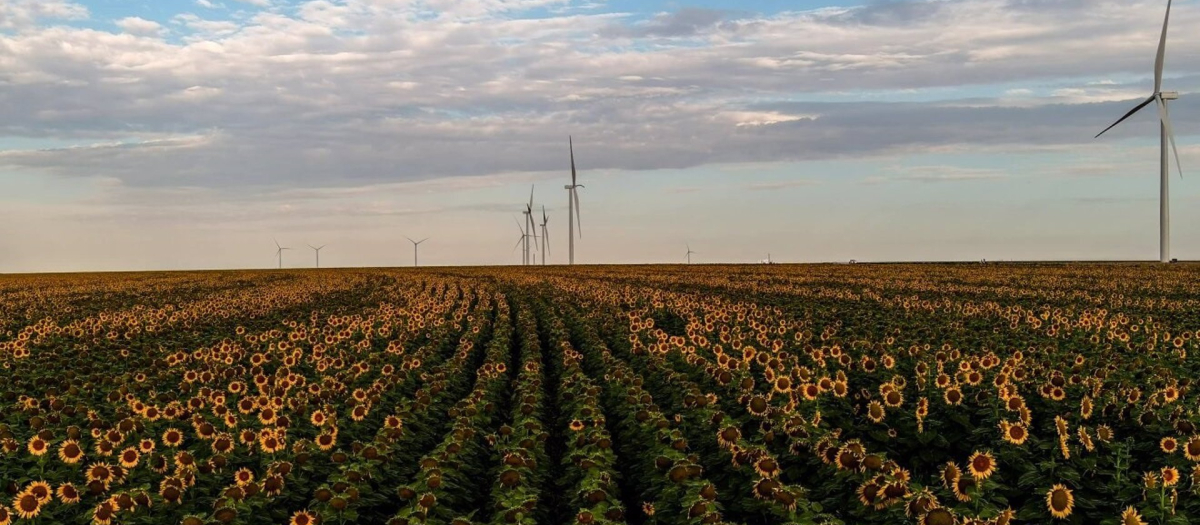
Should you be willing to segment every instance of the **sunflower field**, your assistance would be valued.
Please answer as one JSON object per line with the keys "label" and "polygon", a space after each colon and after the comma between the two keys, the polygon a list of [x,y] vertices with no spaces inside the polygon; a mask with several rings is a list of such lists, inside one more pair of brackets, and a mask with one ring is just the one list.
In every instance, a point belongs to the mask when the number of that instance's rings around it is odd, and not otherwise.
{"label": "sunflower field", "polygon": [[915,265],[685,266],[378,269],[0,276],[0,524],[501,524],[764,525],[799,524],[1188,524],[1200,521],[1200,395],[1191,391],[1200,366],[1200,266],[1184,265]]}

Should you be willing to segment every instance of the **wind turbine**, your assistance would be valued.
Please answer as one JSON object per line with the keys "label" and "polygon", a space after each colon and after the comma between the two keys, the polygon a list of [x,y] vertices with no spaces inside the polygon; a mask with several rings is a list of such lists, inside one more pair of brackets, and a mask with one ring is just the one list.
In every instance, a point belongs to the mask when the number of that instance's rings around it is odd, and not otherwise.
{"label": "wind turbine", "polygon": [[536,247],[536,224],[532,216],[533,208],[534,186],[531,185],[530,199],[523,214],[525,215],[525,231],[528,236],[531,232],[535,238],[535,244],[531,245],[527,242],[525,246],[525,264],[528,265],[536,261],[532,254],[532,250]]}
{"label": "wind turbine", "polygon": [[543,206],[543,220],[541,224],[542,238],[541,253],[542,251],[542,266],[546,265],[546,259],[549,249],[549,240],[547,227],[548,221],[548,217],[546,213],[545,206]]}
{"label": "wind turbine", "polygon": [[308,246],[315,251],[316,257],[316,268],[320,269],[319,262],[319,254],[320,250],[324,248],[327,245],[323,245],[319,247],[315,247],[310,244]]}
{"label": "wind turbine", "polygon": [[528,250],[527,246],[529,236],[527,230],[521,226],[521,225],[514,215],[514,223],[518,228],[520,236],[518,241],[514,247],[514,251],[518,248],[523,248],[523,265],[528,265],[528,260],[527,256]]}
{"label": "wind turbine", "polygon": [[690,243],[687,246],[687,264],[691,265],[691,261],[690,258],[692,254],[696,254],[697,252],[692,251],[690,247]]}
{"label": "wind turbine", "polygon": [[[576,221],[580,222],[579,201],[577,189],[585,186],[577,184],[577,176],[575,162],[573,154],[573,138],[569,136],[569,140],[571,171],[571,184],[563,186],[569,193],[568,217],[569,259],[569,264],[574,264],[574,247],[576,228]],[[581,238],[581,224],[578,228],[579,235]],[[574,215],[571,214],[574,209]]]}
{"label": "wind turbine", "polygon": [[277,240],[273,239],[277,247],[277,257],[279,261],[279,269],[282,269],[282,252],[286,250],[290,250],[290,248],[280,246]]}
{"label": "wind turbine", "polygon": [[1169,168],[1168,143],[1175,156],[1175,162],[1181,178],[1182,172],[1166,101],[1179,99],[1179,92],[1161,91],[1168,28],[1171,5],[1171,0],[1168,0],[1167,9],[1156,57],[1154,73],[1155,77],[1154,90],[1150,96],[1096,136],[1097,138],[1153,102],[1157,105],[1160,122],[1160,263],[1170,263]]}
{"label": "wind turbine", "polygon": [[429,239],[427,238],[423,239],[420,241],[414,241],[413,239],[406,237],[409,241],[413,243],[414,251],[414,267],[418,266],[418,246],[422,243]]}

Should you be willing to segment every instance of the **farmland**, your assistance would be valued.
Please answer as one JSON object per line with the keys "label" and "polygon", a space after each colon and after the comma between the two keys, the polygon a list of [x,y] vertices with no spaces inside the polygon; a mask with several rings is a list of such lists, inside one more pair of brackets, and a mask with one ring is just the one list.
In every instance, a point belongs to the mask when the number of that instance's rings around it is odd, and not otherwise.
{"label": "farmland", "polygon": [[1190,523],[1200,518],[1200,422],[1193,387],[1200,336],[1200,267],[1188,265],[964,265],[462,268],[0,276],[0,523],[485,524],[729,524]]}

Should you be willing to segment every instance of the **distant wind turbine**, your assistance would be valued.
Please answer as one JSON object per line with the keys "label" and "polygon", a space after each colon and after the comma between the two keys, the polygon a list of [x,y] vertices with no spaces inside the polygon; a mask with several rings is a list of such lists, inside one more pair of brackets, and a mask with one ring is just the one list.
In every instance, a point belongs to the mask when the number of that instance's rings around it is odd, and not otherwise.
{"label": "distant wind turbine", "polygon": [[320,269],[319,260],[319,256],[320,250],[324,248],[327,245],[323,245],[319,247],[315,247],[310,244],[308,246],[312,249],[314,250],[316,257],[316,268]]}
{"label": "distant wind turbine", "polygon": [[428,240],[428,238],[423,239],[420,241],[415,241],[412,239],[406,237],[409,241],[413,243],[414,253],[414,267],[418,266],[418,246],[422,243]]}
{"label": "distant wind turbine", "polygon": [[574,264],[574,248],[576,228],[580,237],[582,236],[580,215],[579,200],[577,189],[585,187],[577,183],[577,176],[574,156],[573,153],[573,138],[569,136],[569,141],[571,172],[571,184],[563,187],[569,192],[568,219],[569,257],[569,264]]}
{"label": "distant wind turbine", "polygon": [[525,264],[528,265],[535,263],[536,259],[533,254],[533,250],[536,246],[536,223],[532,215],[533,211],[534,186],[531,185],[530,199],[523,214],[525,215],[525,229],[526,235],[532,235],[535,239],[535,243],[531,245],[527,242],[525,246]]}
{"label": "distant wind turbine", "polygon": [[690,243],[687,246],[687,264],[691,265],[691,255],[695,254],[698,252],[694,252],[690,247]]}
{"label": "distant wind turbine", "polygon": [[528,265],[528,260],[527,256],[528,250],[527,246],[529,236],[527,230],[521,226],[521,225],[514,215],[514,223],[518,228],[520,236],[518,241],[514,247],[513,252],[518,248],[522,248],[523,260],[523,265]]}
{"label": "distant wind turbine", "polygon": [[549,240],[547,227],[548,219],[544,205],[543,208],[543,220],[541,224],[542,240],[541,250],[542,254],[542,266],[546,265],[546,257],[549,251]]}
{"label": "distant wind turbine", "polygon": [[285,247],[280,246],[277,240],[273,239],[277,247],[277,256],[279,263],[279,269],[282,269],[282,255],[283,251],[292,249],[291,248]]}
{"label": "distant wind turbine", "polygon": [[1182,173],[1174,135],[1168,111],[1167,101],[1179,99],[1179,92],[1165,92],[1161,90],[1167,37],[1171,5],[1171,0],[1168,0],[1167,9],[1156,57],[1154,73],[1155,77],[1154,90],[1150,96],[1096,136],[1097,138],[1153,102],[1157,105],[1160,122],[1160,263],[1170,263],[1169,173],[1168,143],[1174,154],[1176,166],[1182,178]]}

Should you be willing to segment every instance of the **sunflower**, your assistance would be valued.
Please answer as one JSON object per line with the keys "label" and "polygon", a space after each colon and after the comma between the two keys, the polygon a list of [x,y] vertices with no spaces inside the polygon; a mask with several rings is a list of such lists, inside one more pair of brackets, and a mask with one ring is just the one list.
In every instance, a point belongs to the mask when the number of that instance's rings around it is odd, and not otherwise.
{"label": "sunflower", "polygon": [[241,468],[234,474],[235,481],[238,486],[244,486],[249,484],[253,481],[255,477],[252,471],[247,468]]}
{"label": "sunflower", "polygon": [[50,485],[44,481],[34,481],[29,484],[23,492],[34,495],[40,503],[45,503],[49,501],[53,495],[53,491]]}
{"label": "sunflower", "polygon": [[1074,501],[1072,491],[1063,485],[1056,483],[1046,494],[1046,505],[1053,518],[1064,519],[1070,516],[1073,509]]}
{"label": "sunflower", "polygon": [[119,462],[122,467],[127,469],[131,469],[137,466],[140,458],[140,455],[137,448],[129,447],[122,451],[119,457]]}
{"label": "sunflower", "polygon": [[19,518],[24,519],[31,519],[37,517],[40,513],[42,502],[35,495],[28,492],[22,492],[13,500],[12,507]]}
{"label": "sunflower", "polygon": [[[30,454],[34,456],[42,456],[47,452],[49,445],[46,440],[43,439],[39,436],[35,435],[28,441],[27,448]],[[20,509],[17,509],[19,514]]]}
{"label": "sunflower", "polygon": [[937,497],[927,488],[923,488],[912,497],[906,505],[906,514],[911,517],[915,517],[924,515],[938,507],[939,503]]}
{"label": "sunflower", "polygon": [[961,391],[958,387],[951,387],[946,389],[943,396],[944,400],[948,405],[955,406],[960,405],[963,400],[963,395]]}
{"label": "sunflower", "polygon": [[80,502],[81,496],[77,488],[72,483],[63,483],[58,488],[56,492],[58,499],[65,504],[74,504]]}
{"label": "sunflower", "polygon": [[1183,448],[1184,455],[1189,461],[1200,462],[1200,435],[1192,435]]}
{"label": "sunflower", "polygon": [[995,471],[996,467],[996,463],[995,459],[989,451],[978,452],[977,450],[968,460],[968,469],[974,478],[978,480],[984,480],[991,476]]}
{"label": "sunflower", "polygon": [[1170,466],[1161,468],[1161,477],[1163,484],[1163,486],[1168,487],[1175,485],[1179,480],[1180,476],[1178,470]]}
{"label": "sunflower", "polygon": [[870,480],[860,485],[857,491],[858,498],[864,507],[872,507],[880,501],[882,495],[880,486],[873,481]]}
{"label": "sunflower", "polygon": [[1175,453],[1178,449],[1178,441],[1173,437],[1168,436],[1161,439],[1160,442],[1160,448],[1164,453],[1171,454]]}
{"label": "sunflower", "polygon": [[336,444],[336,437],[330,433],[323,433],[318,435],[315,441],[319,449],[323,451],[330,451]]}
{"label": "sunflower", "polygon": [[760,395],[754,395],[747,403],[747,409],[752,415],[761,417],[766,415],[770,406],[766,398]]}
{"label": "sunflower", "polygon": [[162,438],[162,442],[165,446],[173,448],[180,446],[184,437],[183,433],[179,430],[174,428],[171,428],[163,432]]}
{"label": "sunflower", "polygon": [[961,476],[961,472],[957,465],[952,462],[948,462],[942,469],[941,478],[943,486],[947,488],[953,488]]}
{"label": "sunflower", "polygon": [[178,486],[168,483],[169,480],[164,479],[160,486],[159,494],[167,504],[178,503],[181,499],[184,491]]}
{"label": "sunflower", "polygon": [[0,525],[10,525],[12,522],[12,514],[9,508],[2,504],[0,504]]}
{"label": "sunflower", "polygon": [[1132,506],[1128,506],[1121,514],[1121,521],[1122,525],[1148,525],[1147,522],[1143,521],[1142,517],[1136,509]]}
{"label": "sunflower", "polygon": [[972,493],[976,490],[977,484],[976,479],[962,475],[953,486],[953,491],[957,499],[961,502],[969,502],[973,500]]}
{"label": "sunflower", "polygon": [[79,463],[83,458],[83,450],[77,441],[69,439],[61,444],[58,451],[59,458],[65,463],[71,465]]}
{"label": "sunflower", "polygon": [[107,484],[113,479],[114,475],[112,468],[108,465],[103,463],[95,463],[88,467],[86,474],[86,478],[88,482],[97,481]]}
{"label": "sunflower", "polygon": [[1011,423],[1003,420],[1000,424],[1003,439],[1008,442],[1015,445],[1023,445],[1028,438],[1028,432],[1024,425],[1020,423]]}
{"label": "sunflower", "polygon": [[886,412],[882,404],[879,401],[873,400],[868,404],[867,416],[873,423],[880,423],[886,418]]}
{"label": "sunflower", "polygon": [[315,525],[318,521],[316,515],[306,510],[302,510],[293,514],[289,522],[289,525]]}
{"label": "sunflower", "polygon": [[572,431],[578,432],[584,429],[584,423],[577,419],[575,419],[570,422],[569,427]]}
{"label": "sunflower", "polygon": [[920,518],[919,525],[957,525],[958,521],[956,516],[949,510],[942,508],[935,508]]}

